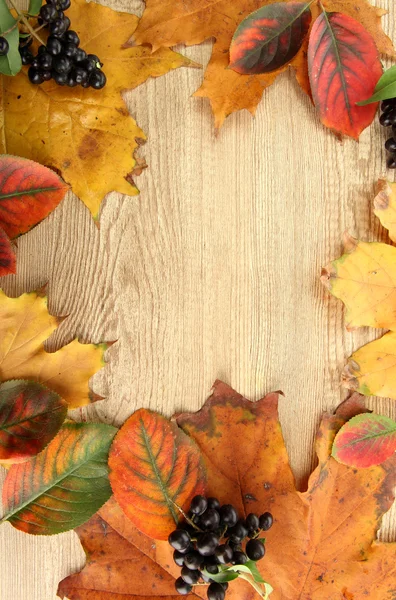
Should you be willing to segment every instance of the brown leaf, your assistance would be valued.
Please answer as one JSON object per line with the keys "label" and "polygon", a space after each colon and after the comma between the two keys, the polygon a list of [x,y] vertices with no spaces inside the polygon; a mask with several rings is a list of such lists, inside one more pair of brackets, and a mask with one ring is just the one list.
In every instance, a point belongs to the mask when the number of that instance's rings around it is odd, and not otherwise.
{"label": "brown leaf", "polygon": [[[394,498],[395,457],[380,466],[359,470],[340,465],[329,455],[335,434],[345,421],[363,410],[358,397],[354,396],[335,414],[324,414],[316,442],[319,464],[310,477],[307,492],[301,493],[296,490],[283,439],[277,412],[278,394],[270,394],[256,403],[248,401],[224,383],[216,382],[213,393],[199,413],[177,415],[176,422],[200,447],[208,472],[208,495],[215,495],[223,502],[233,503],[242,513],[271,511],[275,519],[274,526],[266,534],[266,557],[258,564],[263,577],[275,587],[270,600],[394,600],[396,544],[377,543],[375,539],[383,515],[390,507]],[[86,567],[79,573],[66,578],[59,586],[58,595],[75,600],[152,600],[160,598],[176,598],[172,583],[181,571],[172,561],[172,553],[167,542],[155,542],[139,532],[126,517],[113,499],[109,501],[91,521],[77,530],[88,556]],[[244,581],[231,581],[226,600],[253,600],[257,595]],[[188,598],[205,597],[205,588],[199,587]]]}

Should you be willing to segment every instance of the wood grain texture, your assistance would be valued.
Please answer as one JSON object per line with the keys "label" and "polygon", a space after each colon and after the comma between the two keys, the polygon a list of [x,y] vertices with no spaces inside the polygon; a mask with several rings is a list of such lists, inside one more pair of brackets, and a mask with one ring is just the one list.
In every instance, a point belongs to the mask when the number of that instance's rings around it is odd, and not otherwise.
{"label": "wood grain texture", "polygon": [[[341,370],[351,352],[380,334],[367,329],[349,333],[344,328],[343,304],[328,294],[319,283],[320,268],[342,252],[342,234],[346,230],[366,240],[388,239],[371,210],[376,180],[385,174],[384,133],[377,121],[362,136],[359,144],[348,139],[342,143],[322,127],[309,101],[289,74],[284,75],[265,93],[254,120],[246,111],[230,117],[216,139],[207,101],[190,97],[202,80],[202,70],[183,69],[149,82],[127,95],[128,107],[150,139],[141,151],[150,166],[138,180],[141,196],[133,198],[110,194],[103,206],[98,230],[83,205],[72,195],[41,225],[18,241],[18,274],[1,281],[6,292],[13,295],[48,284],[50,311],[68,316],[49,342],[51,350],[77,337],[84,341],[118,340],[108,352],[109,365],[93,380],[94,389],[108,399],[85,411],[85,416],[120,425],[137,407],[147,407],[170,414],[175,410],[200,408],[215,379],[220,377],[250,399],[257,399],[269,391],[280,389],[286,394],[281,403],[281,420],[292,465],[301,488],[314,464],[313,441],[322,410],[334,408],[345,395],[340,386]],[[44,539],[22,535],[6,524],[0,530],[0,600],[55,600],[57,581],[84,564],[84,556],[74,533]],[[376,5],[391,11],[383,22],[386,30],[396,42],[396,8],[392,0],[376,0]],[[210,57],[210,43],[181,51],[204,65]],[[389,400],[369,399],[369,407],[396,418],[396,403]],[[383,539],[396,539],[396,514],[387,518],[382,534]],[[142,10],[140,0],[118,0],[117,8]]]}

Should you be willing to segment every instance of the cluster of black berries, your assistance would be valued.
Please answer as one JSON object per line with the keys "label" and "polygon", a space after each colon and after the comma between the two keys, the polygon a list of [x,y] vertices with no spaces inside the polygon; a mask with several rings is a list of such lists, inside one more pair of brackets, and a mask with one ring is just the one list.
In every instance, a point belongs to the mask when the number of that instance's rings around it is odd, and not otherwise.
{"label": "cluster of black berries", "polygon": [[23,65],[30,65],[28,76],[31,83],[39,84],[52,79],[59,85],[73,87],[80,85],[85,88],[91,87],[98,90],[104,87],[106,83],[106,77],[101,69],[102,64],[96,55],[88,54],[80,47],[80,40],[78,34],[70,28],[70,20],[64,13],[70,6],[72,0],[46,0],[46,4],[41,7],[39,15],[39,22],[49,28],[49,35],[46,45],[41,45],[38,49],[37,56],[33,56],[31,50],[32,38],[22,39],[19,46],[22,61]]}
{"label": "cluster of black berries", "polygon": [[385,144],[385,147],[389,155],[387,159],[387,164],[388,168],[392,169],[396,169],[396,98],[384,100],[381,104],[381,109],[382,113],[380,117],[380,122],[382,126],[387,127],[392,127],[393,136],[388,139]]}
{"label": "cluster of black berries", "polygon": [[9,44],[6,38],[1,36],[0,39],[0,56],[4,56],[8,54],[9,48]]}
{"label": "cluster of black berries", "polygon": [[170,534],[168,541],[174,549],[173,557],[176,564],[181,567],[181,576],[176,581],[175,585],[177,592],[184,595],[190,593],[194,585],[200,584],[209,584],[207,592],[208,600],[224,600],[228,584],[215,582],[207,574],[218,574],[221,566],[245,564],[248,560],[257,561],[263,558],[265,553],[264,541],[257,538],[262,530],[266,531],[272,526],[273,518],[269,512],[264,513],[260,517],[252,513],[244,519],[239,519],[236,509],[230,504],[221,506],[217,498],[209,498],[199,495],[193,498],[188,516],[188,521],[183,522],[177,529]]}

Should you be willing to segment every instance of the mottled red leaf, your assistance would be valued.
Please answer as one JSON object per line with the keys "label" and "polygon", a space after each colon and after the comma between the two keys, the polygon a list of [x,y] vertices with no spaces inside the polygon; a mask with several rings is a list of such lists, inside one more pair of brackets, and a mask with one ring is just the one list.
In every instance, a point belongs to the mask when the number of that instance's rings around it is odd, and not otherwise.
{"label": "mottled red leaf", "polygon": [[46,217],[60,202],[69,188],[55,172],[33,161],[18,157],[7,155],[0,155],[0,225],[8,236],[12,239],[28,231]]}
{"label": "mottled red leaf", "polygon": [[310,8],[310,2],[279,2],[263,7],[252,13],[241,22],[233,37],[230,49],[230,68],[241,74],[257,74],[271,72],[283,66],[291,61],[299,51],[308,32],[312,19]]}
{"label": "mottled red leaf", "polygon": [[0,384],[0,462],[19,462],[34,456],[43,450],[56,434],[60,428],[66,416],[67,410],[67,404],[60,396],[43,385],[33,381],[13,380]]}
{"label": "mottled red leaf", "polygon": [[16,257],[10,240],[2,228],[0,226],[0,277],[11,273],[16,273]]}
{"label": "mottled red leaf", "polygon": [[110,481],[115,496],[119,504],[129,518],[143,533],[156,539],[166,539],[182,516],[177,507],[187,510],[193,496],[205,491],[206,476],[201,455],[193,440],[187,436],[173,423],[156,413],[142,409],[133,414],[126,422],[114,439],[109,455]]}
{"label": "mottled red leaf", "polygon": [[375,115],[377,107],[376,103],[365,106],[357,106],[357,102],[372,95],[378,80],[382,74],[382,68],[377,48],[372,37],[359,22],[347,15],[335,12],[331,13],[323,12],[315,22],[310,35],[308,51],[308,67],[313,98],[323,124],[337,132],[357,139],[362,131],[371,123]]}
{"label": "mottled red leaf", "polygon": [[375,414],[369,414],[365,413],[354,417],[342,427],[335,438],[332,453],[333,457],[339,462],[348,465],[359,468],[365,468],[381,464],[395,453],[396,449],[396,422],[387,417]]}

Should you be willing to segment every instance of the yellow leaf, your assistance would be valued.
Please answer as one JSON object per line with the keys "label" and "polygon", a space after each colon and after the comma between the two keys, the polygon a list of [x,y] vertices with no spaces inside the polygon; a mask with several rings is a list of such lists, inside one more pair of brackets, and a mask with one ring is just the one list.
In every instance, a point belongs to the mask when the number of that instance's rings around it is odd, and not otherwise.
{"label": "yellow leaf", "polygon": [[32,379],[45,384],[56,392],[69,403],[71,409],[87,404],[97,398],[89,391],[88,381],[104,364],[103,356],[107,345],[80,344],[76,339],[53,354],[45,351],[43,343],[58,326],[59,320],[48,313],[46,297],[36,293],[26,293],[17,298],[8,298],[0,289],[0,381],[14,379]]}
{"label": "yellow leaf", "polygon": [[[373,395],[396,398],[396,247],[383,243],[369,243],[360,241],[347,237],[346,242],[346,253],[323,270],[322,281],[333,295],[343,301],[346,307],[347,328],[366,326],[389,329],[388,333],[381,338],[365,345],[351,356],[343,374],[343,382],[345,386],[366,395]],[[396,239],[396,184],[381,180],[378,194],[374,200],[375,213],[379,218],[383,226],[389,229],[390,238]]]}
{"label": "yellow leaf", "polygon": [[382,225],[389,231],[389,235],[392,241],[396,242],[396,183],[392,183],[384,180],[379,180],[379,191],[374,201],[374,213],[379,219]]}
{"label": "yellow leaf", "polygon": [[107,77],[107,85],[101,90],[61,87],[50,81],[38,86],[29,83],[25,70],[16,77],[2,77],[0,92],[0,152],[19,155],[58,169],[74,191],[88,207],[94,218],[98,217],[101,201],[106,194],[112,191],[133,195],[139,193],[132,181],[136,164],[135,151],[145,136],[128,112],[121,92],[135,88],[150,77],[157,77],[179,67],[193,64],[188,59],[167,49],[162,49],[152,55],[149,47],[129,48],[122,47],[137,27],[138,19],[135,15],[118,12],[92,2],[88,4],[85,0],[73,0],[68,15],[81,40],[81,47],[89,53],[97,54],[103,63],[103,70]]}
{"label": "yellow leaf", "polygon": [[364,346],[352,355],[344,371],[343,378],[343,383],[349,388],[360,392],[366,395],[375,395],[383,397],[391,397],[396,398],[396,332],[391,331],[379,339]]}
{"label": "yellow leaf", "polygon": [[370,326],[379,328],[396,329],[396,248],[383,243],[368,243],[359,241],[355,243],[350,242],[349,251],[323,271],[322,281],[326,284],[332,294],[343,301],[347,309],[346,316],[348,330],[360,326]]}

